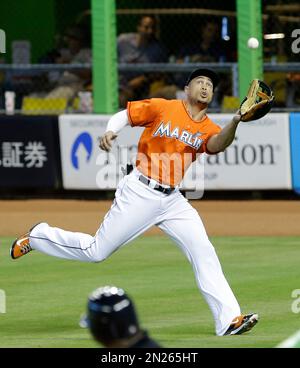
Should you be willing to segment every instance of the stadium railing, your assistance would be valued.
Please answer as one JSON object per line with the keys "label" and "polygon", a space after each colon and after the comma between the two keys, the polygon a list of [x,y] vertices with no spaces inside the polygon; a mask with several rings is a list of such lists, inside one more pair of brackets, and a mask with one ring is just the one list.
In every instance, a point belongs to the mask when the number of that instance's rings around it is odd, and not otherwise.
{"label": "stadium railing", "polygon": [[[231,62],[215,63],[160,63],[118,64],[118,69],[119,73],[134,72],[148,73],[152,72],[163,73],[181,73],[185,74],[190,72],[196,68],[200,67],[213,69],[217,72],[229,74],[231,79],[232,91],[232,96],[238,96],[238,64]],[[4,74],[4,81],[8,81],[14,77],[28,77],[28,79],[47,73],[82,70],[92,70],[92,64],[0,64],[0,73]],[[281,78],[287,77],[291,74],[300,75],[300,62],[278,63],[268,62],[264,64],[264,70],[268,75],[272,83],[272,73],[282,73]],[[295,101],[295,94],[299,93],[300,78],[294,78],[289,88],[284,87],[285,91],[285,105],[274,108],[274,111],[300,111],[299,103]],[[72,106],[68,106],[64,112],[69,113],[79,112]],[[0,113],[5,113],[4,102],[0,103]],[[2,82],[2,92],[8,89],[6,84]],[[15,113],[23,113],[20,106],[15,109]],[[221,107],[215,107],[212,109],[216,112],[220,111]],[[25,93],[22,98],[27,95]],[[275,89],[276,96],[276,86]]]}

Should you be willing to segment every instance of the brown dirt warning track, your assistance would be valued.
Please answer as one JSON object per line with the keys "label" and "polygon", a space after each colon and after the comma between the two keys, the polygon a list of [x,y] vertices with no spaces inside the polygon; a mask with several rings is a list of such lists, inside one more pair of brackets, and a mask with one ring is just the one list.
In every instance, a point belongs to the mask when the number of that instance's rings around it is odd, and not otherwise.
{"label": "brown dirt warning track", "polygon": [[[274,201],[270,200],[260,201],[215,201],[189,201],[200,215],[203,221],[209,236],[300,236],[300,201],[293,200],[287,201],[282,200]],[[10,236],[14,237],[27,231],[33,225],[38,222],[46,222],[53,226],[60,227],[66,230],[82,232],[94,234],[98,228],[111,205],[111,201],[60,200],[1,200],[0,205],[0,236]],[[159,229],[153,226],[145,235],[162,234]]]}

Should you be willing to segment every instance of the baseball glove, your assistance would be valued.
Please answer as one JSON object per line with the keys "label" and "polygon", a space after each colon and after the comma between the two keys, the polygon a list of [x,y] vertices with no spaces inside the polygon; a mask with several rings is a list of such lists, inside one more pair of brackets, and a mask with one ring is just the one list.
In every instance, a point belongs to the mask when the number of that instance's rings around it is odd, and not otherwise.
{"label": "baseball glove", "polygon": [[245,122],[249,121],[256,120],[264,116],[269,112],[273,105],[274,101],[274,96],[271,88],[262,81],[258,80],[259,79],[254,79],[251,84],[248,91],[247,95],[242,102],[240,106],[241,121]]}

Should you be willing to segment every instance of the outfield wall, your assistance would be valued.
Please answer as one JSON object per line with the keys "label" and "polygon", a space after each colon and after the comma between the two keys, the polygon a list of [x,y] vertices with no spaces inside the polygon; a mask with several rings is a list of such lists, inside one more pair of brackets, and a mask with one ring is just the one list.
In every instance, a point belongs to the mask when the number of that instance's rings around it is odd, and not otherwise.
{"label": "outfield wall", "polygon": [[53,116],[27,116],[18,115],[14,116],[0,116],[0,187],[5,188],[9,191],[10,188],[45,188],[54,189],[61,187],[61,176],[60,153],[58,139],[58,126],[57,117]]}
{"label": "outfield wall", "polygon": [[[0,187],[15,188],[23,187],[36,188],[62,188],[68,190],[114,190],[123,175],[121,169],[129,162],[134,162],[137,149],[137,143],[144,128],[125,127],[114,142],[113,149],[109,154],[98,149],[99,138],[104,132],[110,115],[72,115],[68,114],[57,117],[0,116]],[[262,119],[251,123],[240,123],[233,143],[226,151],[217,155],[201,155],[205,158],[197,160],[186,174],[198,182],[203,181],[206,190],[289,190],[293,189],[300,194],[300,113],[271,113]],[[226,125],[231,118],[232,114],[210,114],[211,119],[221,126]],[[188,182],[184,180],[182,190],[189,189]]]}
{"label": "outfield wall", "polygon": [[[292,189],[291,157],[290,142],[290,119],[289,114],[283,113],[270,114],[256,122],[245,124],[241,123],[237,131],[235,141],[225,152],[217,155],[204,155],[204,160],[197,160],[187,174],[192,171],[197,176],[196,180],[204,180],[206,190],[241,190]],[[122,130],[113,146],[111,153],[100,151],[98,147],[98,137],[104,133],[109,116],[101,115],[62,115],[59,119],[63,188],[68,189],[115,189],[119,180],[122,176],[121,167],[125,166],[127,162],[133,162],[137,151],[137,142],[144,128],[136,128],[126,127]],[[225,126],[231,118],[232,114],[210,114],[211,119],[221,126]],[[181,189],[188,189],[184,182]],[[294,156],[295,162],[299,156]]]}
{"label": "outfield wall", "polygon": [[292,160],[291,159],[292,180],[292,186],[295,191],[299,194],[300,194],[300,113],[294,113],[290,114],[290,144],[291,154]]}

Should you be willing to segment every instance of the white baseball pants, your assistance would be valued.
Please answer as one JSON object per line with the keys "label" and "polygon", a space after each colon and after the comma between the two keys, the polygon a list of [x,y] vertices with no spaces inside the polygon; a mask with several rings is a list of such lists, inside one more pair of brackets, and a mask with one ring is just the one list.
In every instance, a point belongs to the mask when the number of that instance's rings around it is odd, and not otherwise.
{"label": "white baseball pants", "polygon": [[202,222],[197,212],[177,189],[169,195],[164,194],[146,185],[137,179],[140,174],[136,168],[132,173],[124,177],[119,183],[112,206],[106,215],[99,229],[94,237],[83,233],[65,231],[58,228],[54,228],[45,223],[38,224],[31,232],[30,237],[31,247],[49,255],[67,259],[89,262],[99,262],[104,260],[123,245],[127,244],[155,224],[171,237],[187,257],[192,265],[198,286],[211,310],[215,321],[216,335],[223,335],[233,319],[241,314],[239,305],[223,274],[219,261],[214,248],[208,238]]}

